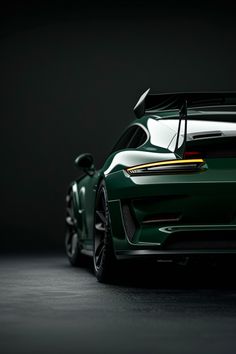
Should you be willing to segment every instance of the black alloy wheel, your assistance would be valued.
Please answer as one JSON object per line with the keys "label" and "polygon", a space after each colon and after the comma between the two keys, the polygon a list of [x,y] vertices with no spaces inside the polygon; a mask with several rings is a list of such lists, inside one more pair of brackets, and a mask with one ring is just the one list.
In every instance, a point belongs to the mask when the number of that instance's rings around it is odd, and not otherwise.
{"label": "black alloy wheel", "polygon": [[103,180],[98,187],[95,205],[94,228],[94,246],[93,255],[94,271],[97,278],[99,282],[110,282],[113,278],[115,274],[117,263],[114,252],[110,226],[110,221],[106,190]]}
{"label": "black alloy wheel", "polygon": [[66,226],[65,243],[66,253],[69,260],[72,266],[79,266],[83,264],[84,260],[84,255],[81,254],[78,231],[76,225],[76,219],[74,215],[74,209],[72,191],[70,190],[66,198]]}

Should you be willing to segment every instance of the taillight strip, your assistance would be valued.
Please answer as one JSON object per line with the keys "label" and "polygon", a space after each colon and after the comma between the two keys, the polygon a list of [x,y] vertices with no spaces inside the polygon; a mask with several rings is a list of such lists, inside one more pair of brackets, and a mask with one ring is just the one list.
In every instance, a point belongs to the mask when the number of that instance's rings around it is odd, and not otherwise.
{"label": "taillight strip", "polygon": [[133,166],[127,169],[128,172],[131,171],[138,169],[149,167],[162,166],[166,166],[176,164],[191,164],[195,163],[200,164],[204,163],[204,160],[202,159],[180,159],[178,160],[173,160],[149,163],[140,165]]}

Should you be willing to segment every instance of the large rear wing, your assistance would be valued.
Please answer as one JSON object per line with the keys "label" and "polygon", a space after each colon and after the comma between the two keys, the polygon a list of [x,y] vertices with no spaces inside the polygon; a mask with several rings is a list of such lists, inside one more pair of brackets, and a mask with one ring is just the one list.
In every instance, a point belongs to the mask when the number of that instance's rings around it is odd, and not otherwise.
{"label": "large rear wing", "polygon": [[[141,118],[143,116],[147,113],[152,113],[160,111],[173,110],[179,110],[179,119],[178,130],[176,138],[176,142],[175,151],[177,155],[181,158],[183,158],[186,146],[187,132],[187,118],[188,108],[192,108],[196,107],[201,108],[205,107],[226,106],[236,106],[236,92],[200,92],[178,93],[156,94],[149,94],[150,88],[147,91],[143,93],[139,100],[134,108],[134,112],[137,118]],[[180,140],[180,135],[182,135],[184,139]]]}
{"label": "large rear wing", "polygon": [[236,106],[236,92],[189,92],[154,94],[150,94],[150,88],[142,94],[134,108],[134,112],[137,118],[141,118],[143,116],[147,113],[151,113],[154,111],[161,111],[179,109],[183,106],[184,102],[188,101],[187,102],[187,108],[201,107],[218,106]]}

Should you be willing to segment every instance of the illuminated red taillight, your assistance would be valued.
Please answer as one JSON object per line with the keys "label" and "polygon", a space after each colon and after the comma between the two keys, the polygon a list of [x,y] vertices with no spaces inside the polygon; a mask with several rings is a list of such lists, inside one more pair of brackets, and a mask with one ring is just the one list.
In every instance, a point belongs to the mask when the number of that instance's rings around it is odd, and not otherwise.
{"label": "illuminated red taillight", "polygon": [[197,151],[186,151],[184,154],[184,158],[199,158],[201,157],[201,153]]}

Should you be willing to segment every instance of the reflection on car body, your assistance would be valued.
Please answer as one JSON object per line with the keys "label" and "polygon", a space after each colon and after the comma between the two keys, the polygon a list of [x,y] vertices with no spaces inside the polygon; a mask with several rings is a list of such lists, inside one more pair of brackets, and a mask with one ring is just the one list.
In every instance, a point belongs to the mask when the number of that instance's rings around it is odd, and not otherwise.
{"label": "reflection on car body", "polygon": [[72,183],[67,194],[66,233],[66,252],[72,265],[80,265],[88,255],[93,257],[94,269],[98,280],[104,282],[112,279],[121,259],[142,257],[158,259],[166,258],[173,259],[178,256],[191,256],[199,254],[225,254],[236,253],[236,208],[235,204],[236,184],[236,93],[231,92],[215,93],[183,93],[152,95],[147,91],[141,97],[134,109],[137,118],[126,129],[110,153],[101,169],[95,170],[92,154],[83,154],[78,156],[75,163],[85,173]]}

